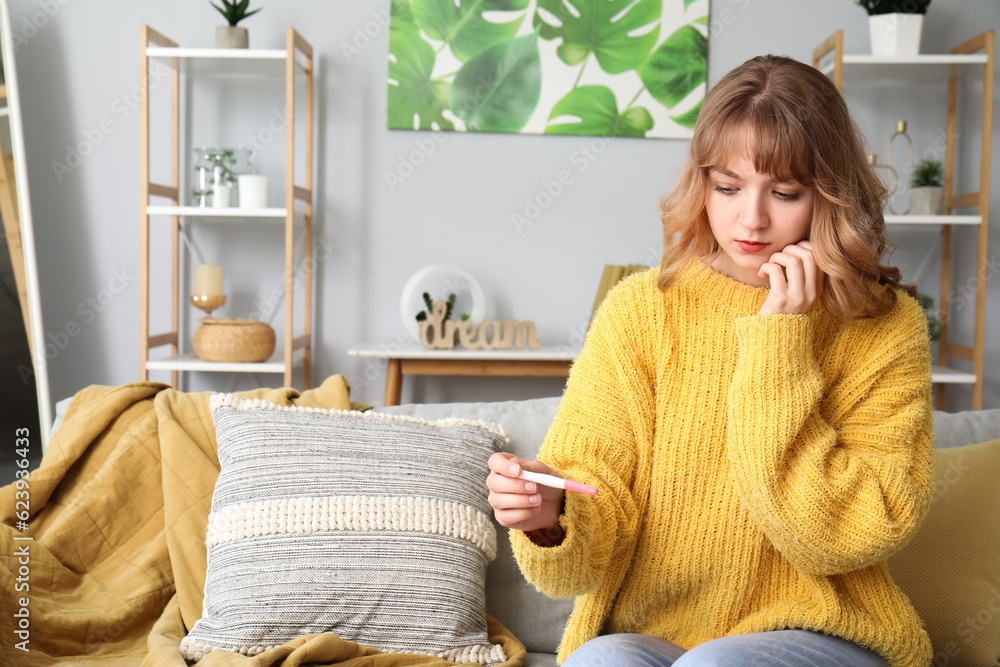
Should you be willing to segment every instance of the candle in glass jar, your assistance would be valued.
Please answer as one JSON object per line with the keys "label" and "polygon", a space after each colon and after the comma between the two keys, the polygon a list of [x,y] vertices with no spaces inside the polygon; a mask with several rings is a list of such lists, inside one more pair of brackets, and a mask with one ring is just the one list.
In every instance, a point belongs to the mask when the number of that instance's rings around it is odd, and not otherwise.
{"label": "candle in glass jar", "polygon": [[194,275],[193,294],[197,296],[217,296],[223,294],[223,275],[221,266],[208,264],[194,265]]}

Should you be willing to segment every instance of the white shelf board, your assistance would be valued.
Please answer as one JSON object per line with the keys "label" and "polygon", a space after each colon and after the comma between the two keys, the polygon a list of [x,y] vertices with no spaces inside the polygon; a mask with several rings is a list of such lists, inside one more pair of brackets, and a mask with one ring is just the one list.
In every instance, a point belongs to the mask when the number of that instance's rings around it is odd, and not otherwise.
{"label": "white shelf board", "polygon": [[[149,360],[145,364],[148,371],[194,371],[217,372],[268,373],[285,373],[285,367],[283,359],[283,350],[280,350],[266,362],[248,363],[213,362],[201,360],[193,353],[174,355],[163,359]],[[302,365],[304,354],[302,350],[297,350],[293,356],[292,367]]]}
{"label": "white shelf board", "polygon": [[542,345],[537,351],[529,348],[504,350],[468,350],[459,346],[451,350],[432,350],[419,346],[403,347],[392,344],[365,343],[357,345],[347,351],[349,356],[374,358],[419,359],[447,360],[452,359],[477,360],[526,360],[549,361],[572,361],[579,355],[580,347],[567,344]]}
{"label": "white shelf board", "polygon": [[[287,208],[275,208],[249,209],[235,207],[218,208],[206,207],[182,206],[177,207],[171,206],[148,206],[146,212],[150,215],[216,218],[224,217],[229,218],[246,218],[250,217],[263,218],[274,218],[285,219],[287,212]],[[298,216],[303,215],[302,211],[294,213]]]}
{"label": "white shelf board", "polygon": [[287,56],[287,51],[283,49],[242,49],[165,47],[147,47],[147,56],[154,57],[200,58],[223,59],[252,60],[258,59],[267,60],[284,60]]}
{"label": "white shelf board", "polygon": [[974,384],[977,380],[976,375],[974,374],[937,365],[932,368],[932,382],[937,383],[970,384]]}
{"label": "white shelf board", "polygon": [[[953,54],[927,54],[910,57],[890,57],[859,54],[847,54],[843,56],[844,82],[876,82],[883,83],[896,80],[902,83],[917,81],[946,81],[950,74],[951,65],[960,65],[959,74],[977,71],[963,66],[987,64],[988,59],[986,54],[957,55]],[[833,77],[834,65],[832,59],[820,69],[826,76]]]}
{"label": "white shelf board", "polygon": [[[236,49],[149,47],[145,50],[150,58],[181,58],[181,69],[194,68],[198,75],[212,74],[231,75],[258,75],[263,74],[281,76],[285,75],[285,63],[288,52],[284,49]],[[296,73],[304,73],[304,67],[296,51]]]}
{"label": "white shelf board", "polygon": [[928,225],[930,226],[948,224],[957,225],[980,225],[982,222],[982,216],[978,215],[885,215],[884,218],[887,225],[899,224],[904,225]]}

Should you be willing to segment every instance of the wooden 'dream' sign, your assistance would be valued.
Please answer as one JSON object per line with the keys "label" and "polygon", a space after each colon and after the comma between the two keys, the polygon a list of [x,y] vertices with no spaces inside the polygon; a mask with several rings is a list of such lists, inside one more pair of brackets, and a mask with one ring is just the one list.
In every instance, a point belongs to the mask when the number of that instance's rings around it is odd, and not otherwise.
{"label": "wooden 'dream' sign", "polygon": [[536,337],[536,329],[533,321],[506,320],[502,323],[498,320],[487,319],[481,322],[444,320],[448,304],[440,299],[434,302],[432,311],[420,325],[420,340],[424,347],[430,349],[454,349],[456,331],[460,344],[468,350],[485,349],[511,349],[514,345],[518,350],[523,349],[525,342],[532,349],[538,350],[542,344]]}

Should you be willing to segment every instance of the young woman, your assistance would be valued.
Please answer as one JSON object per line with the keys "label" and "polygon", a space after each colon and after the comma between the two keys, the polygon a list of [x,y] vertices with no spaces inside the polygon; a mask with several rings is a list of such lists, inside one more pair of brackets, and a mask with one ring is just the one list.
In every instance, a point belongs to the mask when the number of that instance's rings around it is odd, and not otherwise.
{"label": "young woman", "polygon": [[[929,343],[925,317],[912,289],[900,287],[900,271],[880,264],[885,245],[883,211],[886,192],[866,162],[862,139],[836,87],[817,70],[790,59],[762,55],[729,72],[708,94],[694,131],[688,163],[680,183],[661,203],[665,248],[661,267],[626,279],[608,294],[593,323],[537,462],[497,453],[490,460],[489,497],[499,523],[508,527],[517,561],[528,580],[549,596],[577,598],[557,659],[566,666],[753,665],[926,667],[931,657],[930,643],[912,606],[890,578],[886,559],[908,541],[924,517],[931,496],[932,420]],[[597,497],[559,491],[516,478],[522,469],[561,476],[599,488]]]}

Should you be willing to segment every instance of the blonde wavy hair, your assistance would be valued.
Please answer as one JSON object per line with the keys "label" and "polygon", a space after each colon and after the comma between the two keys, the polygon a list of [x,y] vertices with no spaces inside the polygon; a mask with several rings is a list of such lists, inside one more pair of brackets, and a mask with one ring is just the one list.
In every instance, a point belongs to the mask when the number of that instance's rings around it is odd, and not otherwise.
{"label": "blonde wavy hair", "polygon": [[883,212],[888,192],[868,163],[863,138],[835,84],[816,69],[789,58],[767,55],[753,58],[726,74],[708,93],[695,126],[688,160],[678,185],[660,201],[664,240],[664,251],[656,284],[665,291],[680,275],[688,261],[711,255],[720,249],[710,227],[704,203],[709,170],[725,166],[735,151],[745,150],[758,173],[792,179],[816,192],[810,236],[815,261],[827,277],[821,299],[826,308],[843,320],[884,315],[895,306],[897,286],[916,298],[916,286],[902,284],[899,268],[880,264],[887,245]]}

